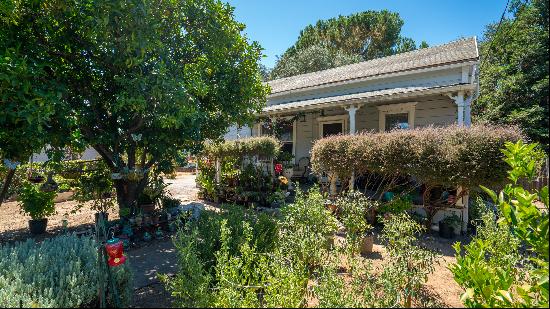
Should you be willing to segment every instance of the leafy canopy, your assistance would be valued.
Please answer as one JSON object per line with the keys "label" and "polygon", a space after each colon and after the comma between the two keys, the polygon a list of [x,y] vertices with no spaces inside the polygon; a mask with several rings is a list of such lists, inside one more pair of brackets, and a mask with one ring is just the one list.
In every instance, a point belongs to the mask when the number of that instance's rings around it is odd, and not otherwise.
{"label": "leafy canopy", "polygon": [[[296,43],[288,49],[278,60],[270,76],[273,79],[285,77],[322,70],[413,50],[417,48],[414,40],[400,36],[403,21],[397,12],[381,11],[367,11],[345,16],[340,16],[326,20],[320,20],[314,25],[309,25],[301,31]],[[420,48],[427,47],[427,43],[423,42]]]}
{"label": "leafy canopy", "polygon": [[[134,0],[122,1],[99,0],[69,1],[54,0],[42,2],[26,0],[4,4],[2,20],[11,21],[8,29],[1,28],[2,38],[9,38],[6,49],[13,49],[35,67],[38,60],[47,63],[48,80],[64,91],[55,96],[57,105],[43,99],[45,110],[74,123],[73,135],[95,148],[113,172],[125,172],[135,170],[137,165],[145,174],[149,169],[166,170],[171,167],[172,161],[182,150],[198,147],[204,139],[219,139],[231,124],[247,124],[264,103],[268,88],[262,84],[258,64],[262,49],[256,42],[250,43],[242,33],[244,25],[234,20],[232,7],[215,0],[157,1],[153,3]],[[125,204],[130,204],[144,187],[147,177],[136,184],[126,179],[115,180],[117,191]],[[36,95],[32,93],[27,100],[29,107]],[[28,85],[35,84],[36,80],[29,80]]]}
{"label": "leafy canopy", "polygon": [[549,82],[548,59],[549,47],[548,43],[549,11],[548,2],[540,0],[518,0],[513,2],[510,11],[513,16],[508,19],[504,19],[497,33],[497,24],[489,25],[480,44],[481,59],[480,82],[480,97],[475,102],[472,109],[475,118],[479,121],[486,121],[503,124],[518,124],[532,140],[548,146],[548,127],[549,123],[548,112],[549,97],[548,86]]}

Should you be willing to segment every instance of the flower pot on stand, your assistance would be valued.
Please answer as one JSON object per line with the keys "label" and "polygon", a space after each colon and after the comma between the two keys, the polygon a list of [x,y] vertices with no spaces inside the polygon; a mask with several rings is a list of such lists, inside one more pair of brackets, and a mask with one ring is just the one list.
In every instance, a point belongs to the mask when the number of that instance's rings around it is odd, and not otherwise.
{"label": "flower pot on stand", "polygon": [[32,219],[28,221],[29,225],[29,229],[32,235],[39,235],[45,233],[47,225],[48,220],[49,219],[45,218],[43,219],[38,219],[36,220]]}

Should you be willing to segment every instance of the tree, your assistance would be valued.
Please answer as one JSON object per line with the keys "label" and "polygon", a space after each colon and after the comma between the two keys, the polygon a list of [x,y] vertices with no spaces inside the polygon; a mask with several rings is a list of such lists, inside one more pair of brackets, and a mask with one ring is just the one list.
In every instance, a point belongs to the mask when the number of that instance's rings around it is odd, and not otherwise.
{"label": "tree", "polygon": [[325,44],[316,44],[300,50],[292,54],[285,54],[277,60],[277,64],[270,74],[270,79],[274,79],[302,74],[314,71],[318,71],[340,66],[360,62],[362,59],[360,55],[347,54],[339,50],[332,50]]}
{"label": "tree", "polygon": [[540,0],[513,1],[510,11],[513,16],[508,19],[504,19],[499,27],[495,24],[489,25],[480,44],[481,58],[480,81],[480,97],[473,105],[472,109],[474,120],[505,124],[518,124],[532,140],[539,142],[548,148],[548,127],[549,123],[548,112],[549,99],[548,85],[549,81],[548,60],[549,47],[548,42],[548,2]]}
{"label": "tree", "polygon": [[[21,41],[20,32],[29,28],[19,26],[29,17],[21,7],[16,6],[16,2],[4,2],[0,8],[0,153],[0,157],[9,170],[2,182],[0,194],[0,206],[4,199],[14,175],[18,163],[25,162],[32,154],[41,150],[47,145],[51,146],[49,150],[58,149],[69,142],[70,136],[67,130],[70,120],[56,117],[63,109],[60,99],[63,89],[56,81],[49,61],[42,57],[43,49],[33,42]],[[34,5],[37,10],[39,5]]]}
{"label": "tree", "polygon": [[[258,64],[262,49],[256,42],[250,43],[242,34],[244,25],[233,20],[233,7],[214,0],[159,1],[152,3],[134,0],[126,1],[97,0],[71,1],[53,0],[36,6],[32,0],[24,1],[26,17],[18,24],[21,29],[16,38],[21,42],[30,42],[43,48],[42,57],[50,61],[57,80],[66,88],[61,99],[63,107],[55,110],[76,123],[73,133],[98,152],[112,171],[118,202],[121,207],[132,207],[147,183],[148,176],[152,171],[159,172],[170,170],[173,159],[184,149],[198,148],[205,139],[219,139],[231,124],[245,124],[251,121],[253,113],[259,111],[265,102],[267,87],[262,84]],[[31,45],[20,48],[23,54],[32,52]]]}
{"label": "tree", "polygon": [[[314,25],[309,25],[301,31],[296,43],[288,49],[278,60],[271,78],[280,78],[302,73],[307,73],[342,65],[391,55],[397,53],[416,49],[416,45],[412,39],[399,36],[403,22],[398,13],[383,11],[367,11],[325,20],[320,20]],[[338,61],[329,61],[335,55],[342,58]],[[307,59],[313,59],[310,63]]]}

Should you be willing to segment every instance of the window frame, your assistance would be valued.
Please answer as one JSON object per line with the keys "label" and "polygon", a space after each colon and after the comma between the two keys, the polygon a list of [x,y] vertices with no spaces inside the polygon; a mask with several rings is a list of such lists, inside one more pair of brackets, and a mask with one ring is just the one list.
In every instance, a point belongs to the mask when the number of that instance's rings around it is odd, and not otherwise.
{"label": "window frame", "polygon": [[417,102],[410,102],[406,103],[402,103],[377,106],[379,112],[379,132],[385,132],[386,120],[387,115],[397,114],[401,114],[408,113],[408,121],[409,129],[414,129],[415,121],[415,113]]}

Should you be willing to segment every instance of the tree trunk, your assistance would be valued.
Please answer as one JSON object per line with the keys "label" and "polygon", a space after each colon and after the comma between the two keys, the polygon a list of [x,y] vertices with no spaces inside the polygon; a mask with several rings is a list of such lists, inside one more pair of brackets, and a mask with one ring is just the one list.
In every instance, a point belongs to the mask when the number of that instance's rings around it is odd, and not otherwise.
{"label": "tree trunk", "polygon": [[6,196],[9,186],[11,183],[15,174],[16,169],[14,168],[15,169],[10,169],[8,173],[2,188],[2,190],[0,193],[0,206],[1,206]]}
{"label": "tree trunk", "polygon": [[117,202],[120,208],[127,207],[125,208],[130,208],[131,212],[137,212],[139,206],[137,200],[139,196],[143,191],[147,182],[147,172],[139,182],[131,181],[125,179],[115,180],[115,187],[117,195]]}

